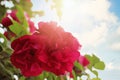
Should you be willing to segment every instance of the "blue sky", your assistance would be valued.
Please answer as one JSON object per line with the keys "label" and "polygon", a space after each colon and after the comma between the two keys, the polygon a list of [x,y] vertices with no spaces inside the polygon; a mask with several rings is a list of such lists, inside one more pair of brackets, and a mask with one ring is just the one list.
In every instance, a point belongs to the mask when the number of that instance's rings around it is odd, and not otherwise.
{"label": "blue sky", "polygon": [[41,1],[37,0],[32,2],[34,3],[33,11],[34,10],[43,10],[45,11],[45,15],[42,17],[38,17],[37,15],[35,19],[32,19],[36,22],[41,21],[56,21],[67,31],[71,32],[79,41],[82,45],[82,49],[80,50],[81,54],[85,54],[86,53],[91,54],[93,53],[100,57],[106,64],[106,69],[103,71],[99,71],[100,75],[100,76],[102,79],[103,80],[119,80],[120,78],[120,0],[63,0],[63,4],[62,9],[63,14],[61,19],[59,22],[59,20],[55,12],[56,11],[51,11],[49,7],[49,3],[51,3],[51,0],[48,3],[47,3],[46,3],[43,1],[41,5],[36,5]]}
{"label": "blue sky", "polygon": [[119,18],[120,16],[120,7],[119,9],[120,5],[119,2],[120,4],[120,0],[110,0],[111,4],[112,2],[112,8],[111,6],[110,11],[113,11]]}

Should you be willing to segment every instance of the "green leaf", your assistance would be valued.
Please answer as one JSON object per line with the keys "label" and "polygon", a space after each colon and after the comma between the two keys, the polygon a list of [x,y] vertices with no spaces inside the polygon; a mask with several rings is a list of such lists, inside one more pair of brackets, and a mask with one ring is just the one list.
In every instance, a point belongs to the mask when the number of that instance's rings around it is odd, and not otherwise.
{"label": "green leaf", "polygon": [[[31,11],[32,6],[32,2],[27,0],[22,1],[24,0],[20,0],[19,5],[23,10],[29,14],[29,16],[32,16],[33,11]],[[16,4],[18,4],[17,2]]]}
{"label": "green leaf", "polygon": [[90,64],[86,67],[91,70],[92,70],[93,65],[91,64]]}
{"label": "green leaf", "polygon": [[[17,36],[21,36],[29,33],[28,30],[28,23],[25,17],[23,9],[19,6],[17,4],[16,8],[17,6],[17,14],[16,14],[19,21],[20,22],[17,22],[13,20],[12,19],[13,25],[10,25],[13,27],[10,27],[10,30],[16,34]],[[15,26],[16,26],[16,27],[15,28]],[[17,31],[16,32],[16,30],[17,30]]]}
{"label": "green leaf", "polygon": [[[7,8],[3,5],[0,4],[0,6],[0,23],[5,14],[7,10]],[[2,0],[0,0],[0,3],[1,3]]]}
{"label": "green leaf", "polygon": [[103,61],[99,61],[101,60],[96,56],[93,54],[92,56],[88,55],[85,55],[85,56],[90,62],[90,64],[86,67],[95,75],[96,75],[97,78],[93,78],[93,80],[99,80],[98,75],[98,74],[97,70],[93,70],[93,68],[100,70],[104,70],[105,66],[104,62]]}
{"label": "green leaf", "polygon": [[82,80],[82,78],[79,79]]}
{"label": "green leaf", "polygon": [[89,60],[90,64],[86,67],[88,67],[88,69],[92,70],[92,67],[94,63],[92,58],[93,57],[87,54],[84,56]]}
{"label": "green leaf", "polygon": [[0,38],[4,40],[3,42],[0,42],[0,52],[2,52],[2,51],[9,54],[13,51],[9,48],[9,47],[7,43],[7,41],[6,37],[2,34],[0,32]]}
{"label": "green leaf", "polygon": [[77,77],[74,70],[72,70],[72,73],[74,77],[74,78],[72,79],[77,80]]}
{"label": "green leaf", "polygon": [[28,28],[28,23],[26,19],[24,19],[23,22],[23,28],[24,26],[27,31]]}
{"label": "green leaf", "polygon": [[44,74],[42,74],[44,73],[40,74],[40,76],[38,76],[36,80],[44,80]]}
{"label": "green leaf", "polygon": [[12,32],[15,33],[18,37],[28,34],[26,29],[19,23],[13,20],[12,23],[13,21],[13,25],[12,25],[9,27]]}
{"label": "green leaf", "polygon": [[25,17],[23,9],[19,6],[17,6],[17,10],[18,10],[17,14],[18,20],[19,18],[20,23],[24,28],[25,29],[27,30],[28,26],[28,23]]}
{"label": "green leaf", "polygon": [[4,42],[2,43],[0,42],[1,47],[6,47],[7,43],[7,40],[5,36],[1,33],[0,34],[0,38],[4,39]]}
{"label": "green leaf", "polygon": [[100,62],[100,59],[96,56],[93,54],[92,56],[93,62],[94,64]]}
{"label": "green leaf", "polygon": [[97,56],[93,54],[92,56],[88,55],[85,55],[85,56],[90,62],[90,64],[94,65],[94,64],[99,62],[100,60]]}
{"label": "green leaf", "polygon": [[56,80],[61,80],[61,78],[62,77],[58,76],[57,75]]}
{"label": "green leaf", "polygon": [[49,73],[45,71],[43,73],[45,78],[49,76]]}
{"label": "green leaf", "polygon": [[3,42],[0,42],[0,52],[4,51],[3,52],[11,53],[12,50],[7,46],[8,44],[7,45],[7,40],[5,36],[4,35],[0,33],[0,38],[4,40]]}
{"label": "green leaf", "polygon": [[54,74],[52,74],[53,80],[57,80],[57,76]]}
{"label": "green leaf", "polygon": [[94,78],[91,80],[102,80],[99,78]]}
{"label": "green leaf", "polygon": [[103,70],[105,69],[105,65],[103,61],[101,61],[97,63],[94,65],[94,68],[98,69]]}
{"label": "green leaf", "polygon": [[21,76],[19,80],[25,80],[25,77],[23,75],[22,78]]}
{"label": "green leaf", "polygon": [[0,44],[0,53],[3,49],[1,45]]}
{"label": "green leaf", "polygon": [[18,18],[21,22],[24,18],[25,20],[24,13],[23,9],[19,6],[17,4],[16,8],[17,6],[17,12],[18,10],[17,15]]}
{"label": "green leaf", "polygon": [[[59,77],[52,73],[48,72],[44,72],[44,74],[46,73],[48,74],[46,75],[48,77],[45,77],[45,75],[44,76],[44,78],[48,78],[46,79],[49,80],[61,80],[60,77],[59,75]],[[41,80],[42,80],[42,79],[41,78]]]}
{"label": "green leaf", "polygon": [[78,69],[83,71],[84,69],[84,67],[77,61],[74,63],[75,67],[79,68]]}
{"label": "green leaf", "polygon": [[10,54],[12,53],[12,49],[8,47],[8,48],[3,49],[5,50],[5,53],[6,51],[9,55]]}
{"label": "green leaf", "polygon": [[47,80],[53,80],[53,78],[50,74],[47,78]]}
{"label": "green leaf", "polygon": [[98,72],[94,70],[92,70],[92,74],[93,72],[98,78]]}
{"label": "green leaf", "polygon": [[1,63],[0,64],[0,68],[1,72],[5,75],[3,76],[7,76],[11,78],[12,79],[7,79],[10,80],[14,80],[13,73],[9,70],[6,68],[6,66]]}
{"label": "green leaf", "polygon": [[90,62],[90,64],[93,64],[93,61],[92,56],[91,56],[87,54],[85,56]]}
{"label": "green leaf", "polygon": [[22,27],[18,22],[14,21],[13,20],[13,25],[12,25],[9,27],[11,31],[17,35],[18,37],[22,31]]}

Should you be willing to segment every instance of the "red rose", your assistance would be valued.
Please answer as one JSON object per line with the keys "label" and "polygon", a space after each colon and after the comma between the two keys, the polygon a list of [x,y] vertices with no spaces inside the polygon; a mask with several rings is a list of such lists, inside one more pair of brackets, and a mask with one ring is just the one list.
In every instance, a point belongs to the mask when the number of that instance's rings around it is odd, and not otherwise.
{"label": "red rose", "polygon": [[16,10],[12,10],[14,11],[11,11],[11,13],[7,13],[6,16],[9,16],[14,20],[18,22],[19,22],[19,20],[16,15],[17,11]]}
{"label": "red rose", "polygon": [[[12,55],[11,54],[11,59],[10,59],[12,63],[15,67],[20,69],[22,74],[27,77],[34,76],[35,76],[39,75],[42,71],[42,69],[40,65],[39,64],[38,60],[36,58],[36,53],[38,53],[39,49],[41,52],[43,48],[44,50],[44,42],[39,40],[41,39],[36,35],[26,35],[24,36],[23,36],[17,39],[12,42],[11,47],[12,47],[14,51]],[[42,37],[41,38],[42,40]]]}
{"label": "red rose", "polygon": [[2,22],[1,22],[4,27],[7,27],[11,25],[12,23],[12,21],[7,17],[6,17],[2,19]]}
{"label": "red rose", "polygon": [[52,72],[56,74],[57,75],[64,75],[66,71],[67,72],[72,72],[73,66],[75,65],[73,65],[76,59],[77,60],[79,58],[80,54],[78,51],[79,47],[81,47],[79,43],[78,42],[75,37],[71,36],[73,35],[69,33],[64,31],[61,27],[58,27],[56,23],[52,22],[48,23],[41,22],[43,23],[39,23],[39,27],[38,31],[39,31],[38,35],[40,36],[44,36],[47,40],[44,41],[46,41],[45,44],[46,46],[45,51],[41,52],[40,50],[37,55],[39,61],[41,65],[44,70]]}
{"label": "red rose", "polygon": [[78,41],[77,41],[75,37],[71,36],[73,35],[68,32],[66,32],[60,27],[58,27],[56,23],[51,22],[49,23],[39,23],[39,28],[36,33],[35,33],[32,35],[26,35],[17,39],[13,41],[11,46],[14,50],[14,51],[11,57],[11,61],[13,65],[14,65],[21,70],[22,74],[28,77],[31,76],[35,76],[41,73],[43,69],[44,70],[47,71],[52,72],[57,75],[63,75],[67,72],[69,72],[71,73],[74,66],[74,62],[79,59],[80,54],[78,50],[81,46]]}
{"label": "red rose", "polygon": [[[12,19],[16,21],[19,22],[19,21],[16,15],[16,11],[13,11],[11,13],[7,13],[6,16],[2,19],[2,22],[1,22],[3,26],[7,28],[8,26],[12,25],[12,22],[11,19],[9,17],[11,17]],[[10,16],[8,17],[8,16]]]}
{"label": "red rose", "polygon": [[81,55],[81,57],[80,55],[78,60],[79,62],[82,66],[87,66],[89,63],[88,59],[84,56]]}

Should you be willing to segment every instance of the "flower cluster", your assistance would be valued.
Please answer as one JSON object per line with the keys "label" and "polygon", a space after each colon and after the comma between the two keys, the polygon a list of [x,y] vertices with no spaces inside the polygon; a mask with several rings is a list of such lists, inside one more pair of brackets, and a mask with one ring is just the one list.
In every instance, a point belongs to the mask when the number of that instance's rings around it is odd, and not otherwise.
{"label": "flower cluster", "polygon": [[[27,77],[33,76],[37,76],[43,72],[44,71],[46,71],[54,73],[56,75],[63,75],[67,72],[72,73],[72,71],[74,68],[74,62],[77,61],[81,64],[81,65],[86,66],[90,63],[89,62],[84,56],[80,55],[80,52],[78,51],[81,47],[81,46],[77,40],[71,33],[67,32],[66,32],[59,26],[54,22],[39,22],[38,24],[38,28],[37,30],[34,26],[33,27],[34,23],[30,21],[30,20],[26,15],[26,18],[28,22],[31,34],[28,35],[28,34],[22,36],[14,40],[11,45],[13,52],[10,59],[12,63],[15,67],[20,69],[22,74]],[[7,14],[5,18],[3,18],[2,22],[3,26],[5,26],[8,28],[12,23],[11,19],[7,16],[8,14]],[[16,15],[16,11],[11,11],[13,12],[9,14],[13,19],[19,23],[20,22]],[[11,36],[14,34],[8,34]],[[7,35],[6,37],[7,37],[11,38]],[[18,25],[17,27],[19,27]]]}
{"label": "flower cluster", "polygon": [[[5,28],[6,26],[7,30],[4,34],[7,38],[8,39],[12,38],[13,37],[17,35],[12,32],[11,31],[9,28],[13,23],[12,24],[12,20],[17,21],[15,22],[21,23],[17,16],[16,17],[17,11],[14,10],[12,11],[8,13],[7,12],[5,16],[2,20],[1,23]],[[34,32],[36,28],[35,27],[33,22],[32,22],[27,14],[28,13],[24,13],[24,15],[28,23],[30,31],[32,34]]]}

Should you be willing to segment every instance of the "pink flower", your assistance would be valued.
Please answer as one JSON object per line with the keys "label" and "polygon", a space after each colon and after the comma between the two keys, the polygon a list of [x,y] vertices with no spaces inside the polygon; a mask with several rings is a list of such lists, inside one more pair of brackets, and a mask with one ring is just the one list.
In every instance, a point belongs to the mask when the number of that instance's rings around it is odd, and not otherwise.
{"label": "pink flower", "polygon": [[12,42],[11,46],[13,49],[14,50],[13,54],[12,54],[10,59],[12,63],[15,67],[20,69],[22,74],[27,77],[34,76],[38,76],[42,71],[42,69],[40,65],[39,64],[38,60],[36,58],[36,52],[37,54],[39,50],[43,51],[42,50],[44,44],[43,41],[40,41],[39,37],[35,35],[26,35],[24,36],[23,36],[17,39]]}
{"label": "pink flower", "polygon": [[81,57],[80,55],[78,61],[83,67],[84,65],[84,67],[88,65],[89,63],[88,59],[86,57],[81,55]]}

